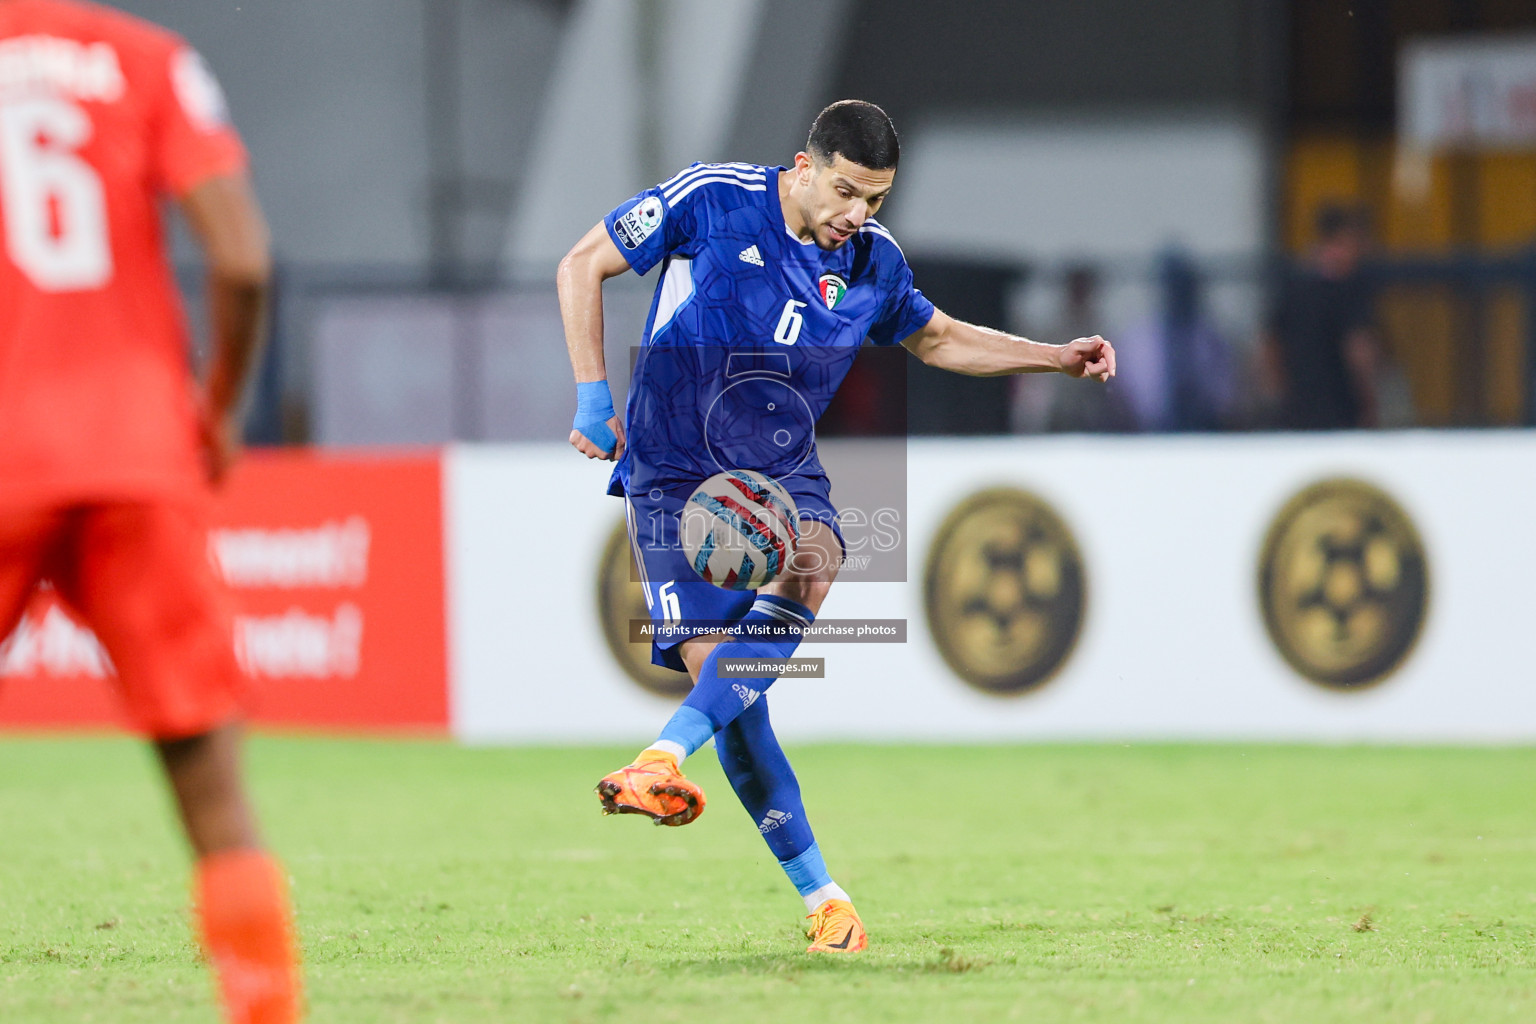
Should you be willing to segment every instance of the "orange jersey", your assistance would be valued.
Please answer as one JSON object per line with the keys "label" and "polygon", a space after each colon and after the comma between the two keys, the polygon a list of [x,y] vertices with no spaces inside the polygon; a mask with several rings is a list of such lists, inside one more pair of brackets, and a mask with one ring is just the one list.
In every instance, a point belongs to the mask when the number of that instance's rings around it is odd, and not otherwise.
{"label": "orange jersey", "polygon": [[73,0],[3,0],[0,4],[0,397],[0,504],[67,504],[91,500],[190,496],[206,488],[199,459],[188,338],[162,234],[159,205],[162,197],[182,195],[209,178],[243,171],[247,159],[239,139],[228,122],[220,89],[195,52],[172,33],[119,12]]}

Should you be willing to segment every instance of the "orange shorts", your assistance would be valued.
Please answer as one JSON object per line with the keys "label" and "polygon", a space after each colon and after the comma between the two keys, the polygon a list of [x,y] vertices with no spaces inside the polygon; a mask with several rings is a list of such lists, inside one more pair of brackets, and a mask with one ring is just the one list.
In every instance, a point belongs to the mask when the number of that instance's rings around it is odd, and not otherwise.
{"label": "orange shorts", "polygon": [[124,502],[0,512],[0,638],[14,630],[38,582],[45,579],[98,636],[114,664],[118,683],[133,726],[151,737],[166,739],[197,735],[241,716],[246,683],[235,659],[230,598],[208,561],[206,522],[193,506],[164,502]]}

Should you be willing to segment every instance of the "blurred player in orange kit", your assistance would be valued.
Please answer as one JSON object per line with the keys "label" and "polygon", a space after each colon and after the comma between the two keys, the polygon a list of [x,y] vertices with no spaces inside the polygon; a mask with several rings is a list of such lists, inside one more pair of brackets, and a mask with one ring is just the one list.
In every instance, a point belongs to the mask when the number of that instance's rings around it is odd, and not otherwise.
{"label": "blurred player in orange kit", "polygon": [[[0,637],[13,630],[38,582],[47,580],[96,632],[114,662],[129,718],[157,747],[196,859],[195,906],[204,947],[218,977],[226,1019],[241,1024],[286,1024],[301,1018],[298,962],[281,867],[262,849],[240,765],[242,686],[225,595],[206,558],[206,505],[239,451],[238,405],[258,347],[269,276],[267,231],[247,177],[245,152],[227,117],[220,88],[194,51],[168,31],[109,9],[68,0],[0,0],[0,548]],[[187,368],[187,338],[161,232],[159,200],[176,198],[206,253],[213,356],[200,387]]]}

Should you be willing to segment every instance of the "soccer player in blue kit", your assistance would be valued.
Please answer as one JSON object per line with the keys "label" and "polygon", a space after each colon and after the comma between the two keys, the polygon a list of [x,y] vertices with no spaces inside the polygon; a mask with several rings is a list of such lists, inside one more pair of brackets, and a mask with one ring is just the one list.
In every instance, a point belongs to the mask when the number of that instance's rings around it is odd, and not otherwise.
{"label": "soccer player in blue kit", "polygon": [[[836,514],[809,428],[825,409],[865,339],[876,345],[902,345],[928,365],[976,376],[1052,371],[1104,381],[1116,372],[1113,347],[1097,336],[1052,346],[955,320],[937,309],[916,288],[900,247],[873,217],[891,191],[899,156],[898,135],[884,111],[870,103],[845,99],[821,111],[792,167],[697,163],[618,206],[580,240],[559,265],[557,286],[579,400],[569,442],[589,458],[616,461],[608,493],[626,497],[631,535],[651,617],[677,629],[653,644],[653,662],[690,673],[694,688],[652,745],[596,787],[605,813],[641,813],[664,825],[686,825],[704,810],[704,793],[680,773],[682,761],[713,738],[725,775],[808,908],[810,952],[858,952],[868,945],[865,930],[847,895],[831,878],[809,825],[797,781],[771,727],[765,694],[774,678],[721,677],[720,658],[787,659],[825,600],[844,552]],[[796,552],[783,575],[756,591],[720,589],[697,576],[678,542],[678,515],[691,492],[709,476],[738,467],[772,476],[793,497],[801,520]],[[663,263],[622,420],[613,409],[603,354],[602,282],[630,270],[642,274]],[[735,421],[721,422],[722,402]]]}

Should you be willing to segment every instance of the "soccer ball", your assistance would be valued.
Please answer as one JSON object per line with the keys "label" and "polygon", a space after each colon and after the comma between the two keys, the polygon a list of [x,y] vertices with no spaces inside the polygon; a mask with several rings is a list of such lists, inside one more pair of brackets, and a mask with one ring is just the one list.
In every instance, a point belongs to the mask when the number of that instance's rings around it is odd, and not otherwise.
{"label": "soccer ball", "polygon": [[710,476],[689,498],[681,513],[681,540],[690,565],[707,582],[726,589],[743,590],[758,588],[781,576],[793,555],[798,537],[798,514],[792,498],[775,480],[757,471],[733,469]]}

